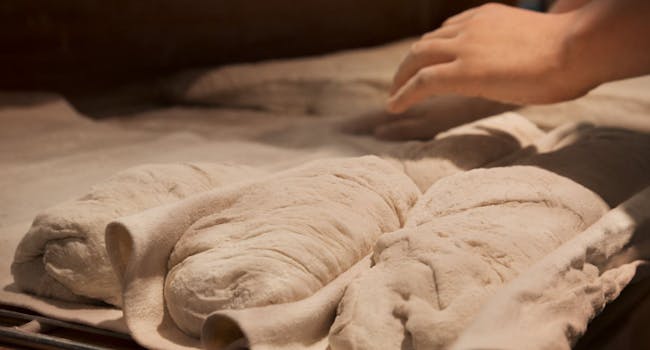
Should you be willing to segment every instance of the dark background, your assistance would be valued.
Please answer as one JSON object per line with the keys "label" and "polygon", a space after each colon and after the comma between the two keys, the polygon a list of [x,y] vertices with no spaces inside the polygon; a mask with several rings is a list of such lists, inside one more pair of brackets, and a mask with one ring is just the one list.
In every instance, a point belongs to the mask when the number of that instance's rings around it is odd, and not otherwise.
{"label": "dark background", "polygon": [[56,91],[68,95],[90,94],[114,87],[165,75],[183,68],[321,53],[348,48],[374,45],[404,37],[421,34],[436,27],[448,16],[484,2],[473,0],[352,0],[109,0],[66,0],[62,1],[8,0],[0,3],[0,89]]}

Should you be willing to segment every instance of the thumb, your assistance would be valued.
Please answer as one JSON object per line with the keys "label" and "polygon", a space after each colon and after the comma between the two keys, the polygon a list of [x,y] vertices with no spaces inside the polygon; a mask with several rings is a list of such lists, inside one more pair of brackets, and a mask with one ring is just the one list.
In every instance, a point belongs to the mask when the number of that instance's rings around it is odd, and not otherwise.
{"label": "thumb", "polygon": [[416,74],[394,94],[387,100],[387,111],[391,113],[401,113],[405,111],[415,104],[420,102],[430,96],[440,94],[452,94],[458,91],[460,76],[456,72],[454,62],[431,66],[423,69]]}

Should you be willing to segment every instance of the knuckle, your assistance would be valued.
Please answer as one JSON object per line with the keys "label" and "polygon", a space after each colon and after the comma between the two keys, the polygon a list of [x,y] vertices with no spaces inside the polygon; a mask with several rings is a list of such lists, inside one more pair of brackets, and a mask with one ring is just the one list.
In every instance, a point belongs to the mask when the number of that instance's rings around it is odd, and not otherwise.
{"label": "knuckle", "polygon": [[428,85],[431,81],[434,75],[432,70],[428,69],[424,69],[417,73],[417,74],[415,78],[415,86],[420,87]]}
{"label": "knuckle", "polygon": [[429,37],[434,34],[437,30],[435,30],[427,32],[420,37],[420,39],[425,39]]}
{"label": "knuckle", "polygon": [[466,72],[463,66],[457,62],[444,67],[444,69],[440,69],[437,73],[437,79],[447,82],[455,81],[456,82],[464,81],[467,76]]}
{"label": "knuckle", "polygon": [[420,88],[425,85],[426,81],[424,80],[426,79],[423,74],[422,72],[418,72],[415,76],[413,81],[413,85],[415,89]]}
{"label": "knuckle", "polygon": [[[470,27],[465,30],[461,31],[459,35],[459,38],[467,42],[475,42],[480,39],[480,37],[481,33],[477,33],[477,31]],[[461,47],[462,50],[465,47]]]}
{"label": "knuckle", "polygon": [[493,3],[495,2],[491,3],[488,3],[482,6],[481,7],[481,11],[479,11],[479,14],[484,14],[493,15],[501,12],[508,7],[504,5],[499,3]]}
{"label": "knuckle", "polygon": [[431,51],[434,46],[432,43],[424,41],[420,41],[413,44],[410,49],[410,54],[413,56],[418,57],[426,55]]}
{"label": "knuckle", "polygon": [[490,3],[483,4],[483,5],[479,7],[484,10],[492,10],[500,7],[500,4],[492,2],[488,2]]}
{"label": "knuckle", "polygon": [[424,49],[423,46],[425,45],[421,42],[417,42],[413,44],[412,43],[410,50],[410,54],[413,56],[419,56],[423,53]]}

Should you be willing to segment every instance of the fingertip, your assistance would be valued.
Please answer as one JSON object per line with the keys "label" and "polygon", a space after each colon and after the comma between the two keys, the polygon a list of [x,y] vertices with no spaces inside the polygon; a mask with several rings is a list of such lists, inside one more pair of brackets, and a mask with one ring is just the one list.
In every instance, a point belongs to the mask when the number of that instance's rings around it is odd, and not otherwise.
{"label": "fingertip", "polygon": [[403,61],[398,68],[398,69],[393,78],[393,79],[390,91],[390,96],[392,97],[399,92],[399,91],[404,85],[406,83],[409,76],[410,75],[405,72],[405,65]]}
{"label": "fingertip", "polygon": [[399,90],[399,86],[394,82],[391,86],[390,90],[389,91],[389,95],[392,96]]}
{"label": "fingertip", "polygon": [[386,111],[391,114],[396,115],[402,113],[407,109],[403,107],[398,96],[394,96],[390,98],[389,98],[386,104]]}
{"label": "fingertip", "polygon": [[397,114],[404,113],[415,102],[413,101],[414,85],[416,83],[413,78],[407,82],[400,87],[397,92],[390,97],[387,102],[387,110],[392,114]]}

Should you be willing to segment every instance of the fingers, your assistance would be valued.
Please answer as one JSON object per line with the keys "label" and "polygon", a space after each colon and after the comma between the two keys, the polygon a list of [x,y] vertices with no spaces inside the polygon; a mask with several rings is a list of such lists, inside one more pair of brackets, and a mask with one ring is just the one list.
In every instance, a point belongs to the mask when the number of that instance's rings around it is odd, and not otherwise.
{"label": "fingers", "polygon": [[428,66],[449,62],[451,62],[455,57],[452,55],[449,41],[445,40],[421,40],[413,45],[409,53],[399,66],[394,78],[391,94],[393,94],[397,91],[419,71]]}
{"label": "fingers", "polygon": [[462,25],[458,24],[449,25],[443,26],[431,32],[424,34],[421,38],[421,40],[444,39],[450,39],[456,37],[460,33],[462,29]]}
{"label": "fingers", "polygon": [[391,113],[402,113],[415,104],[434,94],[452,94],[456,92],[460,77],[457,73],[455,61],[436,65],[421,69],[413,76],[395,93],[389,99],[387,105],[387,110]]}
{"label": "fingers", "polygon": [[476,12],[480,7],[475,7],[448,18],[448,19],[443,22],[443,26],[451,25],[452,24],[457,24],[465,21],[469,19],[474,16]]}
{"label": "fingers", "polygon": [[[463,54],[462,38],[457,38],[467,24],[466,22],[488,7],[484,6],[477,8],[473,8],[450,18],[438,29],[423,36],[420,41],[414,44],[409,53],[400,65],[395,75],[387,108],[390,113],[402,113],[413,105],[434,94],[453,94],[459,92],[460,86],[461,71],[454,68],[460,60],[459,55]],[[463,94],[468,94],[466,87],[462,86]]]}

